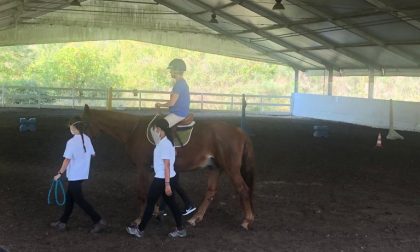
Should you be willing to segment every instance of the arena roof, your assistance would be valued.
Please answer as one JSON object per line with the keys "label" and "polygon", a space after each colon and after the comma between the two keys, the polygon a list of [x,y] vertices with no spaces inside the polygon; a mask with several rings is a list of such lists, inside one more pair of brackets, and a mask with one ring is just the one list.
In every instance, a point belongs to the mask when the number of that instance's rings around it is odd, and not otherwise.
{"label": "arena roof", "polygon": [[420,76],[420,0],[297,0],[279,1],[273,11],[276,1],[272,0],[125,0],[118,1],[108,0],[69,1],[59,0],[0,0],[0,45],[10,45],[118,39],[134,40],[254,60],[286,65],[295,69],[315,74],[323,73],[325,69],[333,69],[336,75],[367,75],[372,68],[376,75],[399,75]]}

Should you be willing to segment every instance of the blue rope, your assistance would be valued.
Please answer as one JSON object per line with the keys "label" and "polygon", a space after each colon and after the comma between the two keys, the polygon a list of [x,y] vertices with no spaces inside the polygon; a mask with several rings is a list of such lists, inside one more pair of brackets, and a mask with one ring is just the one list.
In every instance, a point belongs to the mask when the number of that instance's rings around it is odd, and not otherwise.
{"label": "blue rope", "polygon": [[[58,206],[62,206],[65,205],[66,200],[66,196],[65,191],[62,180],[60,179],[56,180],[56,182],[53,178],[48,194],[48,205],[52,204],[51,203],[51,193],[54,186],[54,192],[55,202]],[[59,202],[58,197],[58,189],[60,186],[61,190],[61,191],[63,195],[63,199],[62,202]]]}

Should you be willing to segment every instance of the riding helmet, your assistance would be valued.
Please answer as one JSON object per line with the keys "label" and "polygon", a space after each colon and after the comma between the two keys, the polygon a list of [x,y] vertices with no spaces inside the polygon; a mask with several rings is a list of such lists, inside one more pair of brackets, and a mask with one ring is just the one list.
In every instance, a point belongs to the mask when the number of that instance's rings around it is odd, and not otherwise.
{"label": "riding helmet", "polygon": [[186,71],[186,66],[185,62],[181,59],[175,58],[169,64],[167,68],[175,71],[179,71],[183,72]]}

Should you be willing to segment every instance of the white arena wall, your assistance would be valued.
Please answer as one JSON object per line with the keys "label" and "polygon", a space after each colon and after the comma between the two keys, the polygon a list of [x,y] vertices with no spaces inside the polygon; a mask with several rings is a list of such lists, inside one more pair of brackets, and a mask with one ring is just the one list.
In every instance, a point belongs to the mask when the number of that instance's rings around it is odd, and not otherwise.
{"label": "white arena wall", "polygon": [[[384,100],[335,96],[331,96],[308,94],[294,93],[292,97],[292,115],[294,116],[344,122],[355,124],[388,129],[390,124],[389,120],[390,114],[390,100]],[[420,131],[420,102],[412,102],[392,101],[393,107],[394,128],[397,130]]]}

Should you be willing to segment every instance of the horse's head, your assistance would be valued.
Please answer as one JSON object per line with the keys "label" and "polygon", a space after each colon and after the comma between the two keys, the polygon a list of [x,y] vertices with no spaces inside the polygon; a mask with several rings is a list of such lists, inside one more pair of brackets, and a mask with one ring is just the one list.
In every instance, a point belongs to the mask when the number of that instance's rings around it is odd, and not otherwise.
{"label": "horse's head", "polygon": [[82,120],[86,122],[88,126],[86,133],[92,138],[95,138],[100,132],[100,130],[97,124],[91,114],[91,112],[89,106],[86,104],[85,104],[83,113],[82,118]]}

